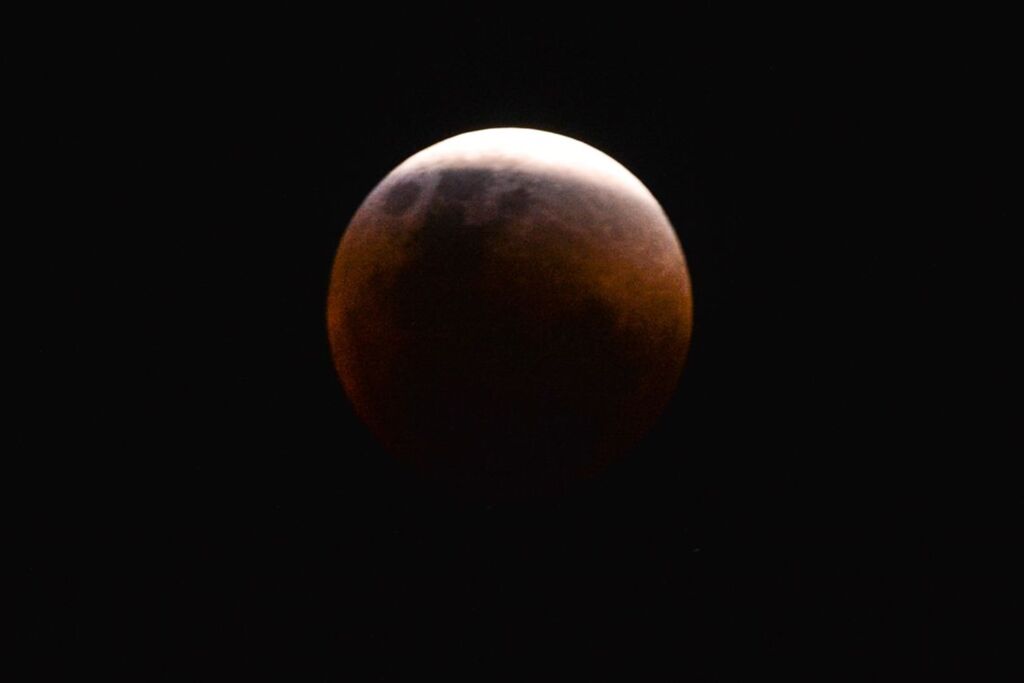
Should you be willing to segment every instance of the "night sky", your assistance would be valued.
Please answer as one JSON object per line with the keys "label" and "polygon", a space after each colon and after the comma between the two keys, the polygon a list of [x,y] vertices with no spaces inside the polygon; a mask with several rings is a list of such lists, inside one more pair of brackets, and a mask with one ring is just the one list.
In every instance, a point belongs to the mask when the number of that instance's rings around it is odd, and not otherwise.
{"label": "night sky", "polygon": [[[41,205],[40,338],[30,357],[40,378],[26,397],[33,436],[20,442],[31,464],[17,523],[30,542],[23,569],[33,609],[21,628],[39,680],[54,680],[54,668],[128,674],[141,681],[514,680],[844,681],[981,680],[993,654],[1008,645],[982,587],[1011,527],[996,479],[1009,450],[987,427],[986,387],[1005,371],[995,355],[1001,288],[999,229],[1009,222],[996,197],[1009,184],[999,169],[1007,93],[998,74],[999,41],[948,33],[876,31],[882,19],[841,36],[848,18],[698,10],[630,20],[609,12],[550,18],[518,12],[416,17],[392,8],[360,17],[90,18],[106,30],[93,39],[70,23],[50,38],[64,47],[32,58],[35,121],[53,183]],[[403,158],[450,135],[495,125],[539,128],[581,139],[619,160],[652,189],[680,237],[691,270],[695,308],[693,345],[676,397],[651,435],[603,477],[562,498],[490,506],[458,501],[430,489],[383,453],[354,416],[333,371],[325,327],[327,283],[337,241],[364,196]]]}

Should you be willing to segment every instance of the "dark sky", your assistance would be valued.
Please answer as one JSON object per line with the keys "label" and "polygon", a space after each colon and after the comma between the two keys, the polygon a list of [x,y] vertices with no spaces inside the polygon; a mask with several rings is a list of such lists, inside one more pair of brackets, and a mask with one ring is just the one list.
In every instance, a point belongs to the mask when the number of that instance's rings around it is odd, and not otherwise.
{"label": "dark sky", "polygon": [[[973,27],[896,29],[886,19],[708,10],[630,20],[611,13],[559,17],[492,10],[477,16],[409,16],[397,7],[350,17],[89,18],[105,30],[81,34],[73,21],[49,37],[62,47],[21,61],[38,69],[28,106],[52,186],[42,202],[41,337],[32,357],[44,370],[26,402],[38,408],[22,527],[31,541],[26,574],[34,609],[22,633],[47,652],[36,661],[38,680],[51,680],[50,667],[131,673],[136,680],[548,680],[825,681],[981,679],[989,656],[1006,644],[980,588],[1009,523],[996,485],[1000,454],[982,398],[1004,369],[995,358],[1000,268],[1002,126],[1008,121],[999,39]],[[696,311],[692,351],[677,396],[652,435],[603,478],[562,499],[486,507],[436,495],[382,453],[353,416],[331,367],[324,322],[326,289],[336,243],[362,198],[398,161],[434,142],[466,130],[507,125],[542,128],[584,140],[621,161],[652,189],[679,233],[692,272]],[[964,639],[967,623],[983,643]]]}

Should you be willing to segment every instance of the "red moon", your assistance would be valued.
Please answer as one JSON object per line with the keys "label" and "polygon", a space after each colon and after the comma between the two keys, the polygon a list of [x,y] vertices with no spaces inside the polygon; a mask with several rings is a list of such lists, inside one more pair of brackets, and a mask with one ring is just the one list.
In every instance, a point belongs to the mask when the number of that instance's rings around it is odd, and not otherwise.
{"label": "red moon", "polygon": [[471,496],[506,497],[562,490],[580,478],[595,474],[637,442],[652,426],[675,391],[690,341],[693,297],[681,243],[656,199],[638,179],[610,157],[579,141],[538,130],[507,128],[476,131],[452,137],[415,154],[388,174],[365,199],[342,236],[333,267],[327,307],[328,332],[336,371],[358,415],[388,451],[430,477]]}

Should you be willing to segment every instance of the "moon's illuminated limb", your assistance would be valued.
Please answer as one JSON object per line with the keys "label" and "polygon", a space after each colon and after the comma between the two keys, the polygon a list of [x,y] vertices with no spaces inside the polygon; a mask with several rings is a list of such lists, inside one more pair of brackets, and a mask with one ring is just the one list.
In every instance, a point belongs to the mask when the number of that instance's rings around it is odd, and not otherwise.
{"label": "moon's illuminated limb", "polygon": [[520,167],[526,163],[537,169],[555,174],[566,173],[585,176],[591,181],[649,196],[649,191],[632,173],[608,155],[578,140],[550,132],[520,128],[494,128],[460,134],[431,146],[414,155],[395,169],[395,173],[411,172],[441,163],[470,166],[484,164],[496,169]]}

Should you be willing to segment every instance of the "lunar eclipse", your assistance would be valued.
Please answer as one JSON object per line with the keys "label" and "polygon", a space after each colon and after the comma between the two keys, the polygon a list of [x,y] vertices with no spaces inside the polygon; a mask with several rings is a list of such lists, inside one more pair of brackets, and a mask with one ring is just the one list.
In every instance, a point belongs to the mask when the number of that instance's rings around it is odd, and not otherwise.
{"label": "lunar eclipse", "polygon": [[356,411],[388,451],[432,478],[470,495],[503,496],[562,490],[575,480],[598,472],[643,436],[671,398],[682,369],[691,333],[692,305],[688,272],[677,236],[655,198],[637,178],[611,158],[581,142],[543,131],[510,128],[482,130],[455,136],[417,153],[388,174],[362,203],[345,232],[335,258],[328,300],[328,328],[335,366]]}

